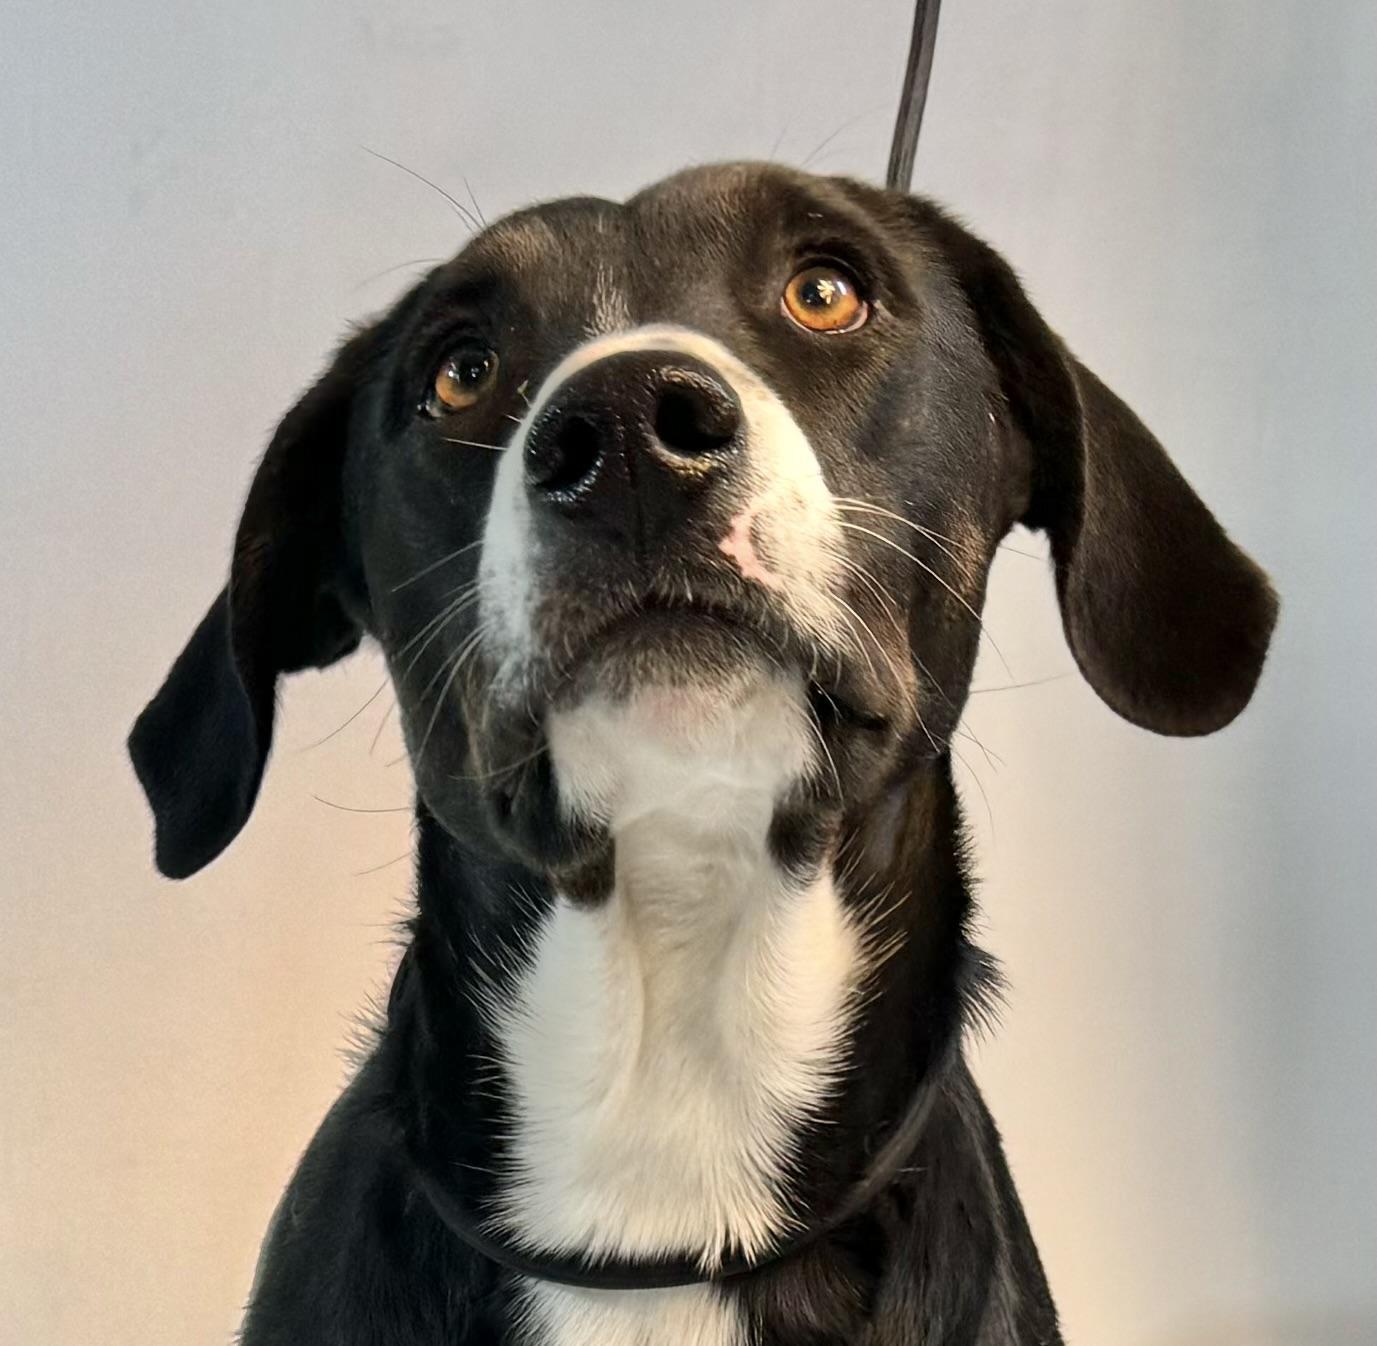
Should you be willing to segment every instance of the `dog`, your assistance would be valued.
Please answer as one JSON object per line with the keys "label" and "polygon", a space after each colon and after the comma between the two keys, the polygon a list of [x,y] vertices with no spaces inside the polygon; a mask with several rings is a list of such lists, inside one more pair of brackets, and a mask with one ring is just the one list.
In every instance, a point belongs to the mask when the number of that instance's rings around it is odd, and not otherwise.
{"label": "dog", "polygon": [[998,542],[1018,523],[1047,535],[1065,633],[1079,670],[1114,712],[1158,734],[1205,735],[1231,722],[1255,690],[1278,609],[1268,578],[1228,537],[1137,417],[1052,334],[1001,257],[928,200],[772,165],[730,164],[682,171],[620,204],[584,197],[528,208],[486,227],[379,318],[354,332],[274,433],[247,495],[227,583],[131,732],[129,750],[154,814],[158,868],[181,879],[214,860],[247,822],[270,752],[278,678],[344,658],[369,635],[387,656],[416,784],[417,908],[374,1047],[310,1143],[266,1236],[242,1331],[243,1346],[916,1346],[1044,1346],[1061,1340],[1055,1308],[993,1124],[963,1058],[963,1035],[991,1012],[998,972],[970,940],[972,903],[949,746],[969,689],[989,568]]}

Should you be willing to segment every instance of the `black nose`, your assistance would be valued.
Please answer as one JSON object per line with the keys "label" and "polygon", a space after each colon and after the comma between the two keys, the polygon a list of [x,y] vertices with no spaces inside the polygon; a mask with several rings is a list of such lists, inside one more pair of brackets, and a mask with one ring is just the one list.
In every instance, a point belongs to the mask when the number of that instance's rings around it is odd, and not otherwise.
{"label": "black nose", "polygon": [[743,438],[743,412],[736,394],[716,370],[692,356],[645,350],[604,357],[569,378],[544,407],[526,437],[524,460],[527,486],[534,499],[642,550],[692,514],[705,493],[730,470]]}

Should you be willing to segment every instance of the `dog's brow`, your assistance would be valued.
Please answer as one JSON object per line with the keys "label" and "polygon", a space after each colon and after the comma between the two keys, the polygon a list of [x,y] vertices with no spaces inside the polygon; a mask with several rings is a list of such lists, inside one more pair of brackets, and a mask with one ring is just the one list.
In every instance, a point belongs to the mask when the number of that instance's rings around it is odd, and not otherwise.
{"label": "dog's brow", "polygon": [[507,279],[501,268],[485,266],[481,270],[469,269],[440,283],[429,298],[420,314],[418,329],[423,332],[436,324],[451,321],[457,311],[482,309],[491,304],[500,292]]}
{"label": "dog's brow", "polygon": [[562,245],[559,234],[550,221],[533,212],[527,212],[497,222],[483,237],[479,245],[498,264],[514,270],[522,270],[539,264]]}

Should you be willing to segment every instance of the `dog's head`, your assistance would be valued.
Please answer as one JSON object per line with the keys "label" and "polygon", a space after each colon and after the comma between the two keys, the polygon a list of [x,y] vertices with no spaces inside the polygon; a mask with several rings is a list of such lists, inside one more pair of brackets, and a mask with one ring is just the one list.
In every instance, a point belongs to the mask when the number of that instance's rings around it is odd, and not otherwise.
{"label": "dog's head", "polygon": [[1119,715],[1162,734],[1203,734],[1224,726],[1247,704],[1262,666],[1277,607],[1266,577],[1228,538],[1144,426],[1047,328],[1000,257],[927,202],[857,184],[754,164],[682,172],[622,204],[580,198],[529,209],[495,223],[348,343],[275,433],[247,497],[228,583],[133,731],[130,750],[155,812],[159,868],[181,877],[213,860],[246,822],[269,754],[278,676],[341,658],[370,633],[389,659],[424,807],[453,833],[551,871],[576,869],[596,843],[596,818],[561,784],[549,743],[570,707],[637,698],[667,719],[708,713],[765,680],[788,689],[816,735],[816,759],[795,784],[796,802],[833,814],[857,806],[925,757],[941,756],[961,714],[980,637],[979,612],[995,545],[1018,522],[1048,534],[1067,639],[1085,678]]}

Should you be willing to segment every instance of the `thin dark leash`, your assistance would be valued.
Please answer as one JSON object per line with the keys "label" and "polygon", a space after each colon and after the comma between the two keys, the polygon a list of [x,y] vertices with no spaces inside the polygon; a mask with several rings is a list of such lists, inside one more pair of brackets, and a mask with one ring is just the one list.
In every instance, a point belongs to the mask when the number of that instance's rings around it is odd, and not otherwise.
{"label": "thin dark leash", "polygon": [[[611,1290],[646,1290],[732,1282],[794,1258],[856,1218],[906,1168],[924,1132],[955,1050],[951,1044],[932,1063],[897,1125],[857,1183],[827,1217],[757,1258],[728,1258],[711,1267],[687,1258],[589,1259],[579,1254],[538,1251],[506,1241],[492,1230],[490,1221],[476,1214],[417,1148],[410,1155],[413,1179],[440,1221],[467,1246],[501,1267],[533,1279],[586,1289]],[[888,188],[907,191],[911,185],[916,148],[930,80],[940,0],[917,0],[911,41],[886,176]]]}
{"label": "thin dark leash", "polygon": [[916,0],[911,41],[886,174],[886,187],[907,192],[911,188],[916,150],[927,98],[935,47],[940,0]]}

